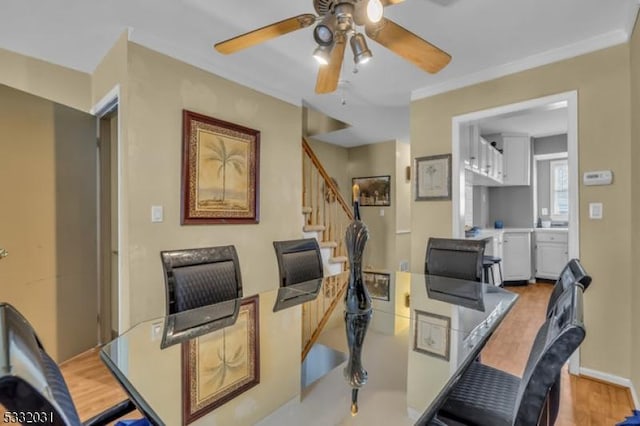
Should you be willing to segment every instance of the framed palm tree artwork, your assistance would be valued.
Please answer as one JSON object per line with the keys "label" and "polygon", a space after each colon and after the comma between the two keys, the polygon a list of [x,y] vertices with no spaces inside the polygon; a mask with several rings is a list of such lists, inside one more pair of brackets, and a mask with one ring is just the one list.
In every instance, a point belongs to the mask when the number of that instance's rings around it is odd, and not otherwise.
{"label": "framed palm tree artwork", "polygon": [[183,157],[182,180],[182,205],[181,224],[242,224],[259,222],[259,146],[260,132],[255,130],[193,112],[183,110]]}
{"label": "framed palm tree artwork", "polygon": [[259,295],[243,299],[235,324],[225,328],[190,340],[182,344],[183,398],[183,425],[189,424],[258,384],[260,380],[259,333]]}

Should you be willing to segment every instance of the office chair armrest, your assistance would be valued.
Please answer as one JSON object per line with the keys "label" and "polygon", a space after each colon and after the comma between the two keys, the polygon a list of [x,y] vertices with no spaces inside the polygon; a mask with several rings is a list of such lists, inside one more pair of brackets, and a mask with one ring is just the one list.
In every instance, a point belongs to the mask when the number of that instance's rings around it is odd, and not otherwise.
{"label": "office chair armrest", "polygon": [[137,409],[131,400],[127,399],[113,406],[84,422],[84,426],[101,426],[106,425],[111,422],[116,420],[125,415]]}

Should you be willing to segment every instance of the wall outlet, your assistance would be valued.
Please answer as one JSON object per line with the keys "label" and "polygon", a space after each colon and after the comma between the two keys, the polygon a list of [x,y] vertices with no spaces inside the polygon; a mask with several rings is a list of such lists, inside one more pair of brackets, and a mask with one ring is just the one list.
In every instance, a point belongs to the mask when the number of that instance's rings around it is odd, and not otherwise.
{"label": "wall outlet", "polygon": [[380,213],[379,213],[382,218],[385,214],[385,210],[384,209],[380,209]]}

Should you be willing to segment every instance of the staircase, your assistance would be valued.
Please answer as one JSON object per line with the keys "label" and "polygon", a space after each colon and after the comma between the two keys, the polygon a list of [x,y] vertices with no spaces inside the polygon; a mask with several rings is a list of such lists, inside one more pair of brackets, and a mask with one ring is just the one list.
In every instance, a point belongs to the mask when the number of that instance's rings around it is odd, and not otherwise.
{"label": "staircase", "polygon": [[341,301],[347,286],[348,278],[348,261],[344,239],[346,227],[353,219],[353,214],[349,205],[341,195],[334,181],[327,173],[304,137],[302,141],[303,153],[303,176],[302,213],[305,217],[303,231],[305,238],[317,238],[321,250],[324,267],[325,283],[323,292],[313,301],[306,303],[302,306],[302,361],[306,356],[334,311]]}

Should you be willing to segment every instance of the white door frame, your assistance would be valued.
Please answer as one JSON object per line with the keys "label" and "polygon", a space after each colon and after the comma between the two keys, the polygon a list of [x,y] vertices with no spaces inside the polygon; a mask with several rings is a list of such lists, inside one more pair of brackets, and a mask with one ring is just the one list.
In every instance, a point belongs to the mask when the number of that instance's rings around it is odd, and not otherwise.
{"label": "white door frame", "polygon": [[[452,237],[457,238],[464,238],[464,195],[465,171],[461,154],[461,142],[462,126],[471,122],[496,116],[540,107],[559,102],[567,102],[568,120],[567,142],[568,148],[569,190],[569,239],[568,244],[569,258],[579,258],[579,197],[578,116],[578,94],[576,90],[562,93],[460,115],[452,117]],[[569,361],[569,371],[573,374],[579,374],[579,351],[576,352]]]}
{"label": "white door frame", "polygon": [[[118,260],[118,331],[119,334],[126,330],[125,321],[128,321],[128,306],[125,306],[126,299],[124,298],[125,290],[123,287],[123,240],[122,223],[123,219],[122,208],[122,152],[123,152],[121,132],[122,124],[120,102],[120,85],[118,84],[112,89],[106,95],[91,108],[90,113],[96,117],[97,121],[97,137],[100,138],[100,119],[117,108],[117,118],[118,122],[117,137],[117,174],[118,178],[117,185],[117,194],[118,204],[117,219],[118,227],[117,231],[118,237],[118,245],[117,250],[119,254],[117,258]],[[100,229],[99,225],[101,212],[98,208],[98,225],[97,230],[99,238],[100,233]],[[98,306],[100,306],[100,291],[98,291]],[[101,241],[98,237],[98,245]],[[98,186],[100,180],[98,175]],[[98,253],[99,259],[100,262],[100,253]],[[98,282],[100,284],[100,276]]]}

